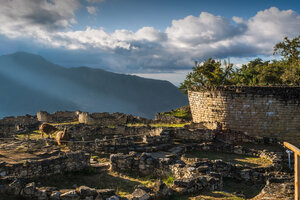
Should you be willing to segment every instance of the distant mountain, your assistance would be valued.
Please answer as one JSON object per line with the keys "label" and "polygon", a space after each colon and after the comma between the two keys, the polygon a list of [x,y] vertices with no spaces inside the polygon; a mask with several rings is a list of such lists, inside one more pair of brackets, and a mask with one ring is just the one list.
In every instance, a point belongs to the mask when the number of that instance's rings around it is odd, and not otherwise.
{"label": "distant mountain", "polygon": [[167,81],[142,78],[137,76],[120,74],[110,72],[99,69],[95,69],[86,67],[70,68],[66,68],[52,63],[37,55],[21,52],[15,54],[0,56],[0,117],[12,115],[34,114],[40,110],[45,110],[49,112],[53,112],[59,110],[79,110],[91,112],[123,112],[145,117],[153,117],[155,113],[168,110],[188,104],[187,97],[178,90],[174,85]]}

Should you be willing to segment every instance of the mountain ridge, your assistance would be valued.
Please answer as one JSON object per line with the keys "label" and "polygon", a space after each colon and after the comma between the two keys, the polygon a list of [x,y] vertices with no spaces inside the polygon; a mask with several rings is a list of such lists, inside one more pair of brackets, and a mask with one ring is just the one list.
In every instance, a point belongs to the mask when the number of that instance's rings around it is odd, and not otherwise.
{"label": "mountain ridge", "polygon": [[[20,99],[11,98],[10,105],[6,102],[6,106],[17,105],[23,104],[31,107],[29,99],[32,99],[32,94],[37,100],[40,99],[40,105],[33,109],[35,113],[37,110],[45,110],[51,112],[55,112],[55,105],[61,109],[65,107],[72,110],[81,110],[91,112],[121,112],[146,117],[153,117],[156,112],[160,112],[178,107],[187,104],[187,97],[183,94],[171,83],[167,81],[144,78],[135,75],[121,74],[107,71],[102,69],[90,68],[86,66],[68,68],[52,63],[41,56],[24,52],[17,52],[17,53],[0,56],[0,75],[6,78],[10,84],[16,83],[16,85],[10,89],[12,97],[18,93],[21,87],[28,88],[29,94],[24,96]],[[0,110],[0,114],[19,113],[13,110],[6,111]],[[34,113],[29,109],[27,109],[30,114]],[[52,99],[48,103],[47,98]],[[48,105],[53,105],[50,109]],[[21,112],[18,114],[27,114]]]}

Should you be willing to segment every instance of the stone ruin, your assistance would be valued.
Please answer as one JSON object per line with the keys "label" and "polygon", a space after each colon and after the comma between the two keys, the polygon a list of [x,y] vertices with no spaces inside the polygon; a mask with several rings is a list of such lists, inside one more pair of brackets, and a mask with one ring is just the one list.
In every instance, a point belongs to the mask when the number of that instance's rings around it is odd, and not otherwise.
{"label": "stone ruin", "polygon": [[140,117],[134,117],[136,116],[120,113],[116,113],[110,114],[106,112],[102,113],[92,113],[90,114],[86,112],[83,112],[79,114],[78,122],[79,121],[80,123],[89,124],[95,124],[103,126],[110,126],[119,125],[123,125],[131,123],[131,124],[140,123],[147,124],[145,123],[150,123],[152,120]]}
{"label": "stone ruin", "polygon": [[6,137],[10,137],[16,134],[17,133],[25,133],[31,130],[36,130],[39,124],[39,123],[36,116],[26,115],[25,116],[9,117],[5,117],[2,119],[0,119],[0,136],[6,138]]}
{"label": "stone ruin", "polygon": [[81,111],[74,111],[76,112],[68,111],[58,111],[52,114],[47,113],[49,112],[44,111],[40,111],[37,113],[37,117],[38,121],[43,122],[57,122],[55,123],[67,122],[78,121],[79,113],[80,115]]}
{"label": "stone ruin", "polygon": [[[4,132],[0,147],[0,151],[10,151],[24,145],[29,149],[38,149],[30,154],[37,157],[24,159],[17,162],[8,162],[0,156],[0,194],[21,197],[27,199],[60,199],[64,200],[73,199],[126,199],[139,200],[172,198],[172,196],[198,194],[204,191],[211,191],[222,190],[225,178],[232,178],[247,183],[264,185],[263,191],[256,198],[290,199],[293,194],[293,177],[292,170],[287,167],[288,160],[285,151],[276,139],[267,137],[253,137],[237,131],[217,129],[207,129],[198,124],[186,125],[180,128],[168,127],[152,127],[148,125],[156,121],[118,113],[112,114],[103,113],[91,114],[80,112],[57,112],[53,114],[39,112],[37,117],[33,116],[27,116],[12,118],[5,118],[0,121],[1,127],[16,127]],[[160,179],[153,187],[137,186],[133,192],[127,197],[119,197],[115,189],[98,189],[85,186],[81,186],[71,189],[40,186],[31,178],[53,176],[67,172],[86,170],[98,165],[108,166],[92,159],[90,155],[105,155],[110,154],[109,167],[110,172],[135,174],[143,177],[148,176],[154,176]],[[4,135],[13,136],[24,132],[17,131],[16,124],[20,122],[26,131],[36,129],[40,121],[53,122],[58,129],[69,128],[70,140],[66,142],[67,151],[63,151],[56,144],[55,139],[39,140],[22,140],[18,139],[4,140]],[[253,156],[268,160],[270,165],[256,167],[236,164],[219,160],[211,160],[203,158],[189,157],[188,153],[193,151],[222,153]],[[277,145],[275,151],[257,149],[254,145]],[[160,180],[169,176],[174,178],[172,184],[167,185]],[[126,126],[135,123],[144,123],[146,126]]]}

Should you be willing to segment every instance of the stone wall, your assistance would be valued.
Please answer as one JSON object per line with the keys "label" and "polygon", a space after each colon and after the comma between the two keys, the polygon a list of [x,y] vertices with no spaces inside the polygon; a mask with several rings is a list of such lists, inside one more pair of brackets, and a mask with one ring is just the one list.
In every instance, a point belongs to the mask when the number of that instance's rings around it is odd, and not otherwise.
{"label": "stone wall", "polygon": [[53,123],[69,122],[78,121],[78,117],[79,113],[82,113],[79,111],[58,111],[52,114],[47,113],[49,112],[43,111],[41,111],[37,113],[37,117],[38,121],[43,122],[55,122]]}
{"label": "stone wall", "polygon": [[16,163],[12,163],[0,162],[0,177],[11,176],[21,178],[47,176],[51,175],[69,171],[76,171],[81,170],[89,166],[89,162],[90,156],[80,151],[75,152],[70,152],[66,153],[62,152],[58,155],[43,159],[37,160],[29,160],[25,162]]}
{"label": "stone wall", "polygon": [[158,123],[164,123],[175,124],[186,123],[190,121],[180,118],[169,115],[166,115],[162,113],[157,113],[155,116],[155,122]]}
{"label": "stone wall", "polygon": [[201,123],[206,127],[210,129],[220,128],[243,132],[247,135],[256,136],[264,136],[273,138],[277,138],[282,141],[287,141],[300,146],[300,87],[219,87],[214,89],[205,91],[189,91],[189,100],[194,123]]}
{"label": "stone wall", "polygon": [[68,147],[72,150],[83,150],[87,152],[94,153],[117,153],[121,152],[123,153],[127,153],[131,151],[144,152],[152,152],[165,150],[171,148],[173,144],[173,142],[170,136],[167,132],[163,132],[159,135],[152,135],[154,136],[146,135],[142,136],[142,135],[129,136],[119,137],[105,137],[101,139],[97,139],[89,141],[68,141],[67,143]]}
{"label": "stone wall", "polygon": [[5,117],[2,119],[0,119],[0,137],[11,137],[11,136],[16,134],[17,133],[22,133],[31,130],[37,129],[39,124],[39,123],[36,117],[34,116],[28,115],[24,115],[26,116],[9,117]]}
{"label": "stone wall", "polygon": [[81,186],[74,189],[63,189],[59,190],[58,188],[49,186],[45,187],[37,187],[38,184],[34,182],[27,183],[26,184],[27,180],[19,178],[7,177],[9,178],[0,178],[0,194],[8,195],[7,199],[17,199],[40,200],[73,200],[86,199],[90,200],[115,199],[120,199],[115,194],[115,190],[111,189],[100,189],[90,188],[86,186]]}
{"label": "stone wall", "polygon": [[130,123],[134,124],[135,123],[143,123],[145,124],[151,122],[152,120],[140,117],[136,117],[132,115],[129,115],[121,113],[115,113],[111,114],[106,112],[102,113],[92,113],[90,114],[86,112],[83,112],[79,114],[79,118],[78,118],[80,123],[89,124],[95,124],[103,126],[123,125]]}
{"label": "stone wall", "polygon": [[123,172],[130,172],[139,174],[144,175],[153,175],[162,176],[166,174],[170,171],[169,168],[170,165],[175,164],[176,159],[177,160],[176,156],[170,155],[166,155],[159,157],[157,157],[153,154],[149,153],[145,153],[139,154],[135,152],[131,152],[128,154],[119,153],[117,154],[112,154],[110,157],[111,165],[111,169],[112,171]]}
{"label": "stone wall", "polygon": [[158,135],[162,132],[162,128],[150,127],[151,126],[130,127],[122,125],[118,125],[111,127],[107,127],[95,125],[77,124],[73,124],[75,125],[62,125],[56,126],[57,128],[62,129],[66,126],[70,135],[73,140],[90,140],[101,139],[105,137],[118,137],[131,136]]}
{"label": "stone wall", "polygon": [[[230,162],[225,162],[221,160],[212,160],[197,158],[188,158],[183,155],[179,159],[179,156],[174,154],[154,153],[145,153],[139,154],[135,152],[131,152],[128,154],[112,154],[110,157],[112,171],[139,174],[139,175],[148,176],[148,175],[162,177],[167,177],[171,175],[174,179],[173,183],[170,187],[179,193],[191,193],[198,192],[202,190],[218,190],[222,189],[224,177],[233,178],[240,181],[244,181],[257,184],[263,184],[268,178],[268,172],[272,171],[276,166],[279,159],[277,155],[272,152],[261,152],[260,156],[268,159],[272,162],[272,166],[260,167],[250,167],[246,165],[234,164]],[[252,155],[255,154],[259,154],[259,152],[254,150],[253,151],[249,150],[247,151],[237,146],[235,147],[236,153]],[[205,151],[208,149],[202,149]]]}

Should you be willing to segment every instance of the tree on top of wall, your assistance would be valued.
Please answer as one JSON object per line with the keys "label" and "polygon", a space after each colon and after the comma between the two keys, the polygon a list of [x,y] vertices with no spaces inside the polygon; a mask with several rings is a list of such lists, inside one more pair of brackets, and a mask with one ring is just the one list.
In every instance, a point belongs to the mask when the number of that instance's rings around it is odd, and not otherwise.
{"label": "tree on top of wall", "polygon": [[204,87],[210,87],[222,85],[228,85],[229,76],[232,74],[232,69],[233,65],[229,63],[224,62],[224,66],[222,67],[221,61],[217,61],[211,58],[209,58],[209,59],[203,62],[204,63],[195,62],[195,67],[193,67],[193,72],[190,72],[186,77],[186,78],[179,88],[180,89],[186,93],[188,91],[187,90],[203,88]]}
{"label": "tree on top of wall", "polygon": [[201,63],[195,61],[195,67],[193,67],[193,71],[189,73],[184,81],[179,88],[186,93],[189,90],[198,90],[202,88],[208,88],[225,85],[254,86],[279,85],[289,85],[300,86],[300,39],[300,35],[292,40],[284,37],[284,41],[279,43],[274,46],[274,54],[279,54],[284,58],[279,61],[274,60],[272,61],[264,61],[259,58],[253,60],[239,68],[233,68],[232,64],[226,62],[222,65],[220,61],[217,61],[211,58]]}

